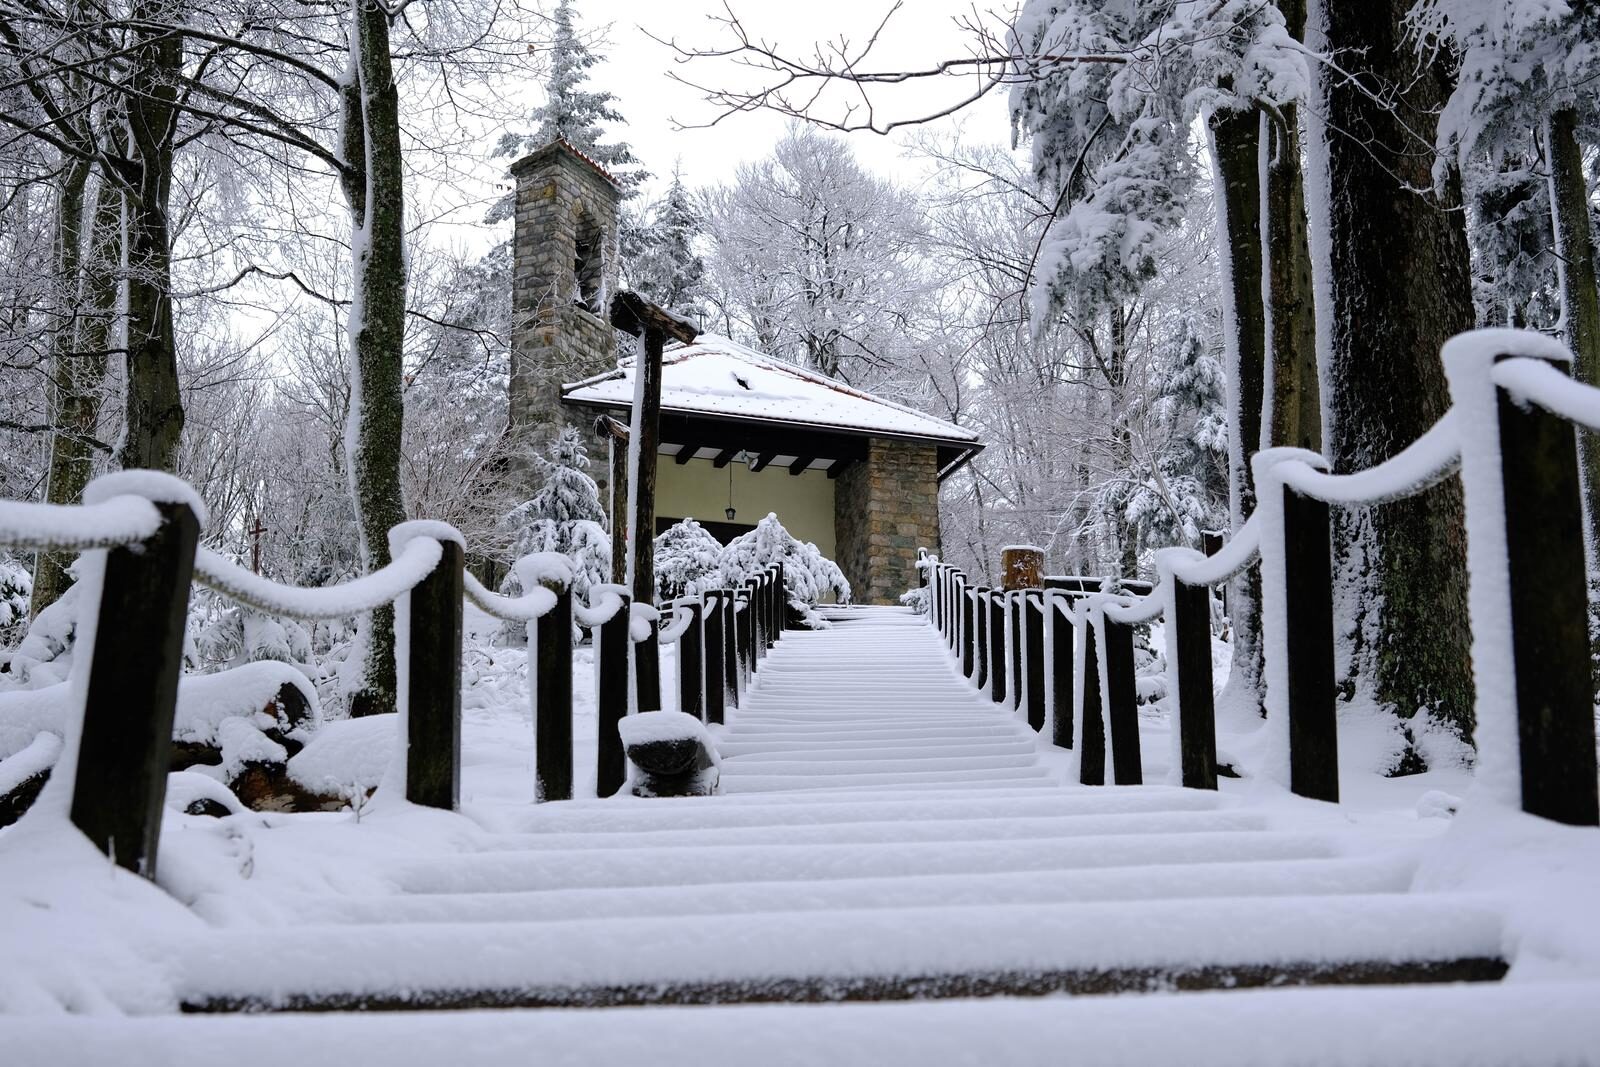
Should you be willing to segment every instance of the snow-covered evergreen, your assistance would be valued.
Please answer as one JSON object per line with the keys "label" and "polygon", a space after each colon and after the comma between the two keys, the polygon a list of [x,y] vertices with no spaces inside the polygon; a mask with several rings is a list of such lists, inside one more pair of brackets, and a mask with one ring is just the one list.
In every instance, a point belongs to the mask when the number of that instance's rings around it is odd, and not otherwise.
{"label": "snow-covered evergreen", "polygon": [[684,183],[680,168],[675,168],[672,181],[664,197],[651,209],[647,222],[631,231],[631,241],[636,247],[626,250],[629,287],[662,306],[690,317],[704,315],[707,291],[706,264],[697,246],[705,239],[705,219],[692,193]]}
{"label": "snow-covered evergreen", "polygon": [[[585,471],[590,463],[582,441],[574,427],[564,427],[549,443],[546,456],[533,457],[544,482],[534,496],[509,512],[503,521],[514,537],[512,559],[540,552],[558,552],[572,559],[574,571],[573,593],[585,601],[592,586],[608,580],[612,545],[603,525],[605,514],[596,483]],[[503,592],[514,593],[522,591],[513,568],[502,585]]]}
{"label": "snow-covered evergreen", "polygon": [[817,621],[812,607],[831,593],[839,603],[849,603],[851,594],[850,585],[836,564],[824,556],[814,543],[799,541],[784,528],[775,514],[770,513],[759,521],[754,529],[733,539],[722,551],[715,574],[690,585],[690,593],[713,588],[737,588],[775,564],[782,563],[791,607],[813,622]]}
{"label": "snow-covered evergreen", "polygon": [[657,599],[669,600],[686,595],[690,587],[704,588],[704,580],[718,570],[724,547],[692,517],[683,519],[654,539],[654,560]]}

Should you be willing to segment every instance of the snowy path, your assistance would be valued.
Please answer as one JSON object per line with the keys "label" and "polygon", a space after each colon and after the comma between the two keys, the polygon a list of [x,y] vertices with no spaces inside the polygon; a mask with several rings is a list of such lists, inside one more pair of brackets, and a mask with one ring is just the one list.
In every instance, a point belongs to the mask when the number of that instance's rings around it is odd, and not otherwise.
{"label": "snowy path", "polygon": [[837,612],[831,630],[788,632],[762,663],[758,680],[722,737],[723,789],[729,794],[880,787],[1049,788],[1057,785],[1040,762],[1034,733],[970,687],[958,675],[936,632],[920,617],[896,608]]}

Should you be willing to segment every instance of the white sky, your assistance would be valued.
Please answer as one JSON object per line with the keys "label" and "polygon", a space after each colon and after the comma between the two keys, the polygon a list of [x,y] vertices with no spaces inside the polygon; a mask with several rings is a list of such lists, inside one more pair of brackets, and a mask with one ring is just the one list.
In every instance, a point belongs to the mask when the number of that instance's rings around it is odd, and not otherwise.
{"label": "white sky", "polygon": [[[722,13],[722,0],[578,0],[580,23],[585,30],[611,25],[607,41],[597,49],[606,59],[590,71],[591,85],[614,93],[628,124],[621,134],[655,175],[668,176],[677,157],[691,186],[716,183],[740,164],[764,157],[783,131],[783,119],[769,112],[735,115],[708,129],[675,129],[674,122],[690,125],[710,121],[716,111],[698,92],[669,78],[675,68],[686,77],[710,84],[747,84],[752,73],[713,59],[677,67],[672,49],[650,38],[646,32],[690,46],[709,47],[728,43],[732,36],[706,16]],[[893,0],[728,0],[752,36],[776,42],[784,54],[809,54],[817,38],[864,40],[889,9]],[[874,52],[876,68],[898,69],[964,54],[972,39],[953,24],[952,17],[973,11],[969,0],[905,0]],[[970,93],[975,83],[971,75],[875,92],[886,115],[907,116],[928,111]],[[864,165],[882,174],[909,177],[916,168],[901,157],[900,134],[889,138],[860,132],[849,139]],[[975,141],[1004,142],[1010,133],[1003,89],[963,111],[966,132]],[[943,120],[936,128],[954,129],[954,120]],[[984,21],[996,26],[1002,16],[990,15]],[[529,93],[529,104],[537,102],[537,91]]]}

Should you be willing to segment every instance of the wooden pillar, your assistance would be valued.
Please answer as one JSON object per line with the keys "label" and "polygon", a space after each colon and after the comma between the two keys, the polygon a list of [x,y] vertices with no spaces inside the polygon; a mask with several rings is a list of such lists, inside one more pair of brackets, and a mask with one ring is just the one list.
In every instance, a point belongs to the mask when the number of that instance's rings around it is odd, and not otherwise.
{"label": "wooden pillar", "polygon": [[459,804],[460,771],[462,652],[464,596],[464,553],[461,545],[453,539],[440,539],[441,557],[434,570],[409,593],[409,610],[406,763],[406,798],[416,804],[455,811]]}
{"label": "wooden pillar", "polygon": [[988,630],[990,659],[989,666],[990,694],[994,702],[1003,703],[1007,697],[1006,679],[1007,671],[1005,594],[995,590],[990,596]]}
{"label": "wooden pillar", "polygon": [[1511,641],[1517,714],[1522,810],[1566,824],[1590,826],[1600,823],[1595,744],[1582,509],[1576,437],[1572,424],[1535,405],[1522,405],[1502,388],[1497,398],[1510,603]]}
{"label": "wooden pillar", "polygon": [[1106,740],[1104,727],[1099,658],[1100,637],[1094,613],[1090,611],[1084,634],[1084,674],[1082,682],[1082,743],[1080,755],[1080,785],[1105,785],[1105,758]]}
{"label": "wooden pillar", "polygon": [[693,600],[686,600],[683,604],[690,616],[687,626],[678,638],[677,649],[679,692],[679,710],[706,721],[704,694],[703,661],[703,613],[701,604]]}
{"label": "wooden pillar", "polygon": [[1330,529],[1328,504],[1283,486],[1287,700],[1291,792],[1307,797],[1333,802],[1339,799]]}
{"label": "wooden pillar", "polygon": [[1186,788],[1217,789],[1216,736],[1212,671],[1209,587],[1190,585],[1174,578],[1173,618],[1167,621],[1174,629],[1176,649],[1176,713],[1180,739],[1181,781]]}
{"label": "wooden pillar", "polygon": [[975,687],[981,690],[986,687],[991,656],[989,645],[990,591],[980,587],[973,592],[974,628],[974,661],[972,677]]}
{"label": "wooden pillar", "polygon": [[571,799],[573,778],[572,663],[572,595],[570,589],[557,590],[555,606],[533,623],[535,676],[533,689],[536,742],[536,802]]}
{"label": "wooden pillar", "polygon": [[141,544],[108,549],[86,694],[70,819],[102,853],[124,868],[154,880],[155,874],[191,579],[200,523],[191,509],[183,503],[153,502],[162,517],[159,529]]}
{"label": "wooden pillar", "polygon": [[1023,606],[1026,653],[1025,657],[1026,675],[1026,706],[1029,725],[1036,732],[1043,732],[1046,717],[1045,668],[1045,607],[1043,591],[1033,589],[1025,596]]}
{"label": "wooden pillar", "polygon": [[662,709],[660,678],[659,620],[648,620],[648,635],[643,639],[633,643],[634,675],[636,690],[636,709],[641,712]]}
{"label": "wooden pillar", "polygon": [[1142,764],[1138,722],[1132,625],[1105,617],[1101,633],[1106,677],[1106,701],[1110,730],[1110,743],[1114,780],[1117,785],[1142,785]]}
{"label": "wooden pillar", "polygon": [[618,725],[628,713],[630,676],[628,666],[633,647],[629,632],[632,598],[621,593],[621,604],[615,613],[595,630],[595,667],[597,679],[597,724],[598,728],[596,789],[598,797],[609,797],[622,789],[626,776],[626,759]]}
{"label": "wooden pillar", "polygon": [[966,587],[964,581],[960,588],[961,640],[960,645],[961,669],[964,676],[970,679],[974,677],[974,605],[975,591]]}
{"label": "wooden pillar", "polygon": [[702,596],[704,684],[706,722],[721,725],[725,720],[726,692],[723,617],[720,591],[709,591]]}
{"label": "wooden pillar", "polygon": [[1066,609],[1070,608],[1070,600],[1062,597],[1053,597],[1046,593],[1045,607],[1049,620],[1049,639],[1051,644],[1052,684],[1051,716],[1052,722],[1052,744],[1069,750],[1073,747],[1074,719],[1073,704],[1075,640],[1074,635],[1075,627]]}

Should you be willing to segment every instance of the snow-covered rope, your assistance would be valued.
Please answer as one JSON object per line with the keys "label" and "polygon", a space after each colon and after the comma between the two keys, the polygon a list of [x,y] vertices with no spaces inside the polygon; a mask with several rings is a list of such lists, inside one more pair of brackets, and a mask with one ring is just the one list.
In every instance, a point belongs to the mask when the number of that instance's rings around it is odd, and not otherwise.
{"label": "snow-covered rope", "polygon": [[303,619],[341,618],[369,611],[391,602],[420,583],[437,565],[443,552],[438,541],[428,536],[411,539],[389,565],[340,585],[317,588],[305,588],[282,584],[262,577],[205,547],[197,551],[194,570],[196,580],[239,602],[263,612]]}
{"label": "snow-covered rope", "polygon": [[653,624],[659,621],[660,613],[655,607],[651,605],[634,602],[631,606],[629,631],[631,641],[638,643],[646,640],[651,636]]}
{"label": "snow-covered rope", "polygon": [[160,528],[161,514],[151,501],[140,496],[122,495],[97,504],[65,505],[0,501],[0,545],[22,550],[75,551],[115,547],[139,542],[153,535]]}
{"label": "snow-covered rope", "polygon": [[509,622],[527,622],[534,621],[550,611],[556,605],[557,595],[541,585],[521,597],[508,597],[489,590],[469,572],[464,574],[464,590],[467,600],[491,616]]}
{"label": "snow-covered rope", "polygon": [[1453,407],[1425,433],[1403,451],[1374,467],[1356,473],[1337,475],[1318,470],[1309,463],[1298,460],[1287,460],[1279,467],[1284,484],[1303,494],[1331,504],[1372,505],[1395,501],[1415,495],[1437,484],[1458,470],[1461,456],[1460,418]]}
{"label": "snow-covered rope", "polygon": [[692,611],[685,601],[674,601],[673,606],[674,615],[671,623],[661,628],[658,638],[662,645],[676,642],[688,628],[693,617]]}
{"label": "snow-covered rope", "polygon": [[1578,382],[1543,358],[1519,358],[1505,361],[1494,366],[1490,372],[1492,380],[1521,400],[1535,404],[1556,415],[1592,430],[1600,430],[1600,389]]}
{"label": "snow-covered rope", "polygon": [[589,605],[574,605],[574,616],[579,625],[589,628],[598,627],[611,620],[623,606],[623,596],[628,592],[627,587],[619,584],[605,583],[592,586],[589,591]]}

